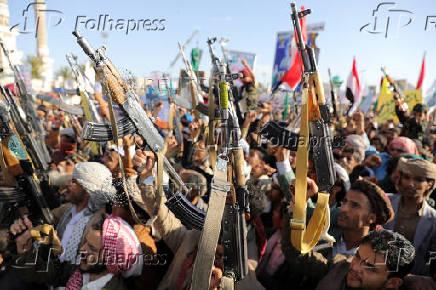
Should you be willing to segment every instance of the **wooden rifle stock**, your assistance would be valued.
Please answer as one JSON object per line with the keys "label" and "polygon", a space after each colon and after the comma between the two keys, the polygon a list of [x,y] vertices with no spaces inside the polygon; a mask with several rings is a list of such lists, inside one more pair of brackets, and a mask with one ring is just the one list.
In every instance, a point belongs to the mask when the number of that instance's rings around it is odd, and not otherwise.
{"label": "wooden rifle stock", "polygon": [[322,105],[326,103],[324,95],[324,89],[318,73],[310,74],[309,80],[310,86],[309,84],[308,106],[309,118],[309,122],[320,120],[322,118],[320,112],[319,105]]}

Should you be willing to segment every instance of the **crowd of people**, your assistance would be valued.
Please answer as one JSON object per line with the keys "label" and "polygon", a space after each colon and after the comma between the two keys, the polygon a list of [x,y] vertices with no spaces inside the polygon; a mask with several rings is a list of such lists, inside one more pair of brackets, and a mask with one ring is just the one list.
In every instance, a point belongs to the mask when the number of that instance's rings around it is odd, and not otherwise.
{"label": "crowd of people", "polygon": [[[247,103],[241,129],[245,176],[249,194],[250,214],[246,216],[247,234],[248,275],[234,286],[238,289],[436,289],[436,225],[435,194],[436,166],[434,159],[436,135],[431,129],[425,104],[417,104],[411,112],[401,111],[398,103],[395,110],[400,122],[377,123],[373,112],[356,112],[342,123],[333,117],[330,126],[332,135],[343,139],[341,148],[334,148],[335,183],[330,192],[330,227],[327,233],[334,238],[334,242],[321,241],[308,254],[301,254],[290,241],[297,158],[296,153],[268,142],[260,142],[259,130],[270,121],[293,122],[297,115],[289,111],[284,121],[282,111],[274,109],[270,102],[256,102],[253,71],[246,69],[243,73],[244,86],[241,94]],[[31,211],[5,225],[0,233],[0,289],[42,289],[62,287],[71,289],[190,289],[201,231],[187,228],[168,208],[159,182],[155,152],[143,150],[141,137],[133,135],[125,135],[117,142],[98,143],[102,154],[93,154],[92,143],[81,138],[85,117],[70,115],[49,104],[40,104],[37,109],[45,130],[45,143],[52,160],[48,174],[54,194],[46,196],[54,219],[53,224],[33,224]],[[166,156],[191,191],[183,193],[192,205],[207,212],[213,175],[207,139],[207,123],[183,107],[177,107],[183,139],[180,143],[173,133],[168,137]],[[226,260],[223,244],[218,243],[216,250],[209,289],[227,289],[221,284]],[[318,191],[316,169],[310,159],[307,186],[308,218],[316,206]],[[110,121],[107,105],[101,95],[95,95],[102,118]],[[144,107],[145,112],[159,124],[157,116],[164,104],[158,101],[153,108]],[[1,168],[1,186],[12,185],[10,168]],[[168,126],[156,126],[162,136],[169,134]],[[171,183],[164,173],[163,187]]]}

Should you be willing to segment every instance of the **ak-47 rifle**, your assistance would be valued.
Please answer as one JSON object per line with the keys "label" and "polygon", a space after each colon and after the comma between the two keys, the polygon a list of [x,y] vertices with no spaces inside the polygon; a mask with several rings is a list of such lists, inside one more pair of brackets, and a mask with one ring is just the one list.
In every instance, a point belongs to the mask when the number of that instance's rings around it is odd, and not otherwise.
{"label": "ak-47 rifle", "polygon": [[[236,107],[236,113],[235,111],[238,121],[239,125],[243,125],[244,119],[243,112],[240,105],[240,102],[242,99],[238,92],[238,89],[233,85],[233,81],[229,81],[229,98],[233,103]],[[231,70],[230,69],[230,64],[223,44],[220,41],[220,44],[224,60],[226,64],[226,71],[227,75],[234,75],[236,76],[236,74],[232,74]],[[238,77],[242,77],[242,73],[238,74],[237,73]]]}
{"label": "ak-47 rifle", "polygon": [[[98,113],[94,102],[94,98],[91,98],[90,94],[87,92],[85,82],[85,77],[79,67],[77,61],[77,56],[70,54],[66,54],[66,58],[71,68],[76,80],[78,87],[80,97],[81,96],[83,111],[86,121],[94,124],[99,123],[102,121]],[[101,155],[101,148],[98,142],[92,142],[90,145],[91,151],[94,156],[98,156]]]}
{"label": "ak-47 rifle", "polygon": [[[105,46],[95,51],[85,38],[80,35],[78,31],[74,31],[73,34],[77,39],[78,43],[85,53],[94,63],[94,68],[97,74],[101,75],[107,83],[111,99],[127,114],[128,118],[134,125],[135,131],[145,142],[148,148],[155,152],[162,152],[164,146],[164,142],[162,136],[158,132],[153,123],[149,118],[140,103],[134,91],[123,79],[116,68],[112,63],[105,55]],[[184,196],[180,190],[175,193],[166,191],[167,199],[166,205],[185,226],[190,229],[201,229],[203,225],[205,217],[205,213],[188,201],[185,195]],[[187,193],[188,189],[167,159],[163,155],[163,165],[172,180],[179,185],[179,188]],[[141,172],[141,167],[137,169]]]}
{"label": "ak-47 rifle", "polygon": [[330,68],[328,69],[329,79],[331,98],[331,103],[333,107],[333,115],[337,117],[337,120],[339,120],[339,115],[338,117],[336,106],[337,106],[336,101],[336,96],[334,90],[331,74]]}
{"label": "ak-47 rifle", "polygon": [[94,102],[94,98],[87,92],[85,83],[85,78],[82,72],[77,63],[77,56],[67,53],[66,58],[68,62],[75,77],[78,87],[77,91],[79,96],[80,94],[82,101],[82,105],[84,109],[85,118],[89,122],[98,122],[98,123],[102,122],[101,118],[97,111],[97,109]]}
{"label": "ak-47 rifle", "polygon": [[[328,192],[335,183],[336,175],[334,168],[334,162],[332,150],[332,136],[329,128],[330,118],[330,112],[324,96],[323,86],[319,75],[313,49],[305,44],[301,33],[300,18],[312,13],[310,9],[298,12],[294,2],[291,3],[292,11],[292,20],[296,33],[298,45],[304,69],[304,76],[309,77],[306,83],[309,87],[309,94],[308,103],[310,127],[310,131],[311,135],[308,143],[312,146],[312,155],[315,166],[317,177],[317,184],[321,192]],[[286,144],[293,144],[296,137],[298,141],[299,135],[291,132],[285,129],[279,129],[279,126],[270,121],[261,130],[261,135],[268,139],[275,138],[278,142],[272,144],[279,145],[289,148]]]}
{"label": "ak-47 rifle", "polygon": [[[26,121],[26,115],[16,101],[14,96],[10,90],[0,86],[0,93],[3,95],[8,113],[8,118],[13,125],[13,131],[18,138],[27,156],[26,160],[18,160],[12,154],[8,153],[9,149],[6,145],[7,143],[2,142],[4,156],[8,165],[12,174],[15,178],[20,189],[27,193],[31,193],[31,198],[27,199],[27,204],[30,211],[34,216],[33,221],[36,223],[41,223],[41,218],[47,223],[53,223],[53,218],[43,194],[41,187],[48,188],[48,178],[47,173],[48,169],[48,165],[45,161],[37,141],[33,136],[31,127]],[[8,141],[10,136],[3,141]],[[8,131],[8,129],[2,129],[2,131]],[[2,122],[4,126],[9,125]],[[37,214],[38,211],[41,215]]]}
{"label": "ak-47 rifle", "polygon": [[[291,16],[298,46],[303,65],[302,78],[302,96],[301,119],[300,136],[304,141],[298,146],[297,153],[296,179],[295,192],[295,204],[291,224],[291,234],[290,238],[292,245],[302,253],[307,253],[316,245],[322,234],[324,234],[331,240],[326,233],[329,226],[329,192],[335,182],[336,177],[331,142],[332,142],[330,130],[328,125],[330,121],[329,109],[324,96],[324,92],[321,80],[318,71],[313,49],[305,44],[301,31],[300,19],[311,13],[310,9],[299,11],[297,10],[295,0],[291,2]],[[319,190],[317,204],[313,215],[309,223],[306,223],[306,210],[307,202],[306,198],[307,184],[307,166],[310,136],[309,131],[312,133],[312,138],[316,137],[318,142],[312,153],[314,163],[317,176],[317,183]]]}
{"label": "ak-47 rifle", "polygon": [[24,110],[27,121],[24,121],[30,124],[32,130],[28,132],[32,132],[39,148],[41,161],[47,166],[51,161],[50,155],[45,145],[44,137],[45,133],[42,123],[36,111],[36,104],[34,100],[32,95],[28,92],[23,78],[18,68],[18,66],[13,64],[10,58],[10,55],[4,44],[2,39],[0,39],[0,45],[9,64],[14,73],[15,81],[19,91],[20,99],[20,103]]}
{"label": "ak-47 rifle", "polygon": [[[215,55],[213,48],[216,38],[207,40],[212,61],[212,91],[217,94],[212,99],[216,100],[217,113],[221,128],[220,140],[216,143],[220,144],[221,151],[217,159],[208,210],[205,223],[200,241],[198,253],[194,266],[193,282],[190,289],[207,289],[209,284],[210,270],[212,266],[215,249],[218,241],[224,248],[224,276],[233,282],[239,281],[245,277],[248,272],[247,264],[246,221],[245,216],[249,213],[248,192],[246,186],[244,171],[244,155],[240,142],[241,134],[237,117],[229,96],[230,87],[229,82],[239,78],[239,74],[227,74],[226,64]],[[226,189],[225,185],[233,184]],[[209,106],[215,105],[210,101]]]}
{"label": "ak-47 rifle", "polygon": [[[172,119],[173,124],[172,126],[174,131],[174,135],[180,147],[183,142],[183,136],[182,131],[180,126],[181,118],[177,108],[173,106],[176,105],[175,100],[172,89],[168,84],[168,83],[165,79],[165,83],[166,89],[168,93],[168,98],[170,107],[170,111],[173,110],[173,121]],[[168,132],[168,134],[173,134],[172,132]],[[171,116],[171,114],[169,114],[169,119]],[[167,121],[170,123],[170,120]],[[169,137],[171,136],[173,135],[169,135]]]}
{"label": "ak-47 rifle", "polygon": [[395,101],[397,101],[402,111],[407,111],[408,107],[407,103],[406,103],[402,94],[397,84],[392,77],[387,74],[387,72],[386,67],[382,67],[381,69],[385,78],[386,78],[390,85],[390,88],[393,92],[393,96]]}
{"label": "ak-47 rifle", "polygon": [[191,63],[185,57],[182,45],[178,43],[180,54],[182,57],[183,61],[185,65],[185,70],[187,75],[189,79],[189,83],[192,97],[192,107],[196,116],[197,119],[199,119],[199,115],[195,112],[201,112],[197,109],[196,109],[199,104],[204,104],[204,101],[202,96],[200,93],[201,87],[196,74],[193,70]]}

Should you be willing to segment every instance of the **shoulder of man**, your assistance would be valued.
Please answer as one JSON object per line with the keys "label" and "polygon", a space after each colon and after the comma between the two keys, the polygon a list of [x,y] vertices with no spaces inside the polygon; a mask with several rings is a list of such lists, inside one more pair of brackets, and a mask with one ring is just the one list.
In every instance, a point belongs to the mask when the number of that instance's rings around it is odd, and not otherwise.
{"label": "shoulder of man", "polygon": [[125,290],[129,289],[126,279],[119,274],[117,275],[115,275],[108,281],[103,289],[110,290]]}
{"label": "shoulder of man", "polygon": [[426,200],[425,203],[423,214],[425,216],[432,219],[436,219],[436,209],[431,206]]}

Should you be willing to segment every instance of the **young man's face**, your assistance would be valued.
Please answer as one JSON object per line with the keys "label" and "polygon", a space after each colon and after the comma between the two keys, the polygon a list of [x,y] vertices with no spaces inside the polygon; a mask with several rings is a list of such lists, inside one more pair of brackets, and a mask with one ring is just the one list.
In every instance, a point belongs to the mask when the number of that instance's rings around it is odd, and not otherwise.
{"label": "young man's face", "polygon": [[398,278],[388,278],[389,272],[385,262],[385,256],[380,253],[375,253],[371,246],[368,244],[362,244],[359,248],[352,260],[348,273],[346,277],[346,282],[348,287],[363,289],[393,289],[398,287],[402,284],[402,280]]}
{"label": "young man's face", "polygon": [[103,262],[102,241],[101,230],[92,230],[85,236],[85,241],[80,250],[80,259],[81,257],[79,269],[83,272],[87,272],[98,273],[104,271],[106,267]]}
{"label": "young man's face", "polygon": [[415,119],[418,124],[424,121],[426,116],[427,115],[423,112],[414,112],[414,114],[413,114]]}
{"label": "young man's face", "polygon": [[354,190],[349,190],[346,195],[342,203],[341,210],[338,216],[337,222],[338,226],[344,230],[351,229],[356,229],[361,228],[375,222],[375,214],[371,212],[371,207],[368,198],[362,193],[358,191]]}
{"label": "young man's face", "polygon": [[409,174],[403,173],[402,172],[399,181],[399,192],[405,197],[423,197],[426,193],[432,186],[433,184],[429,182],[428,182],[426,178],[421,176],[414,176]]}

